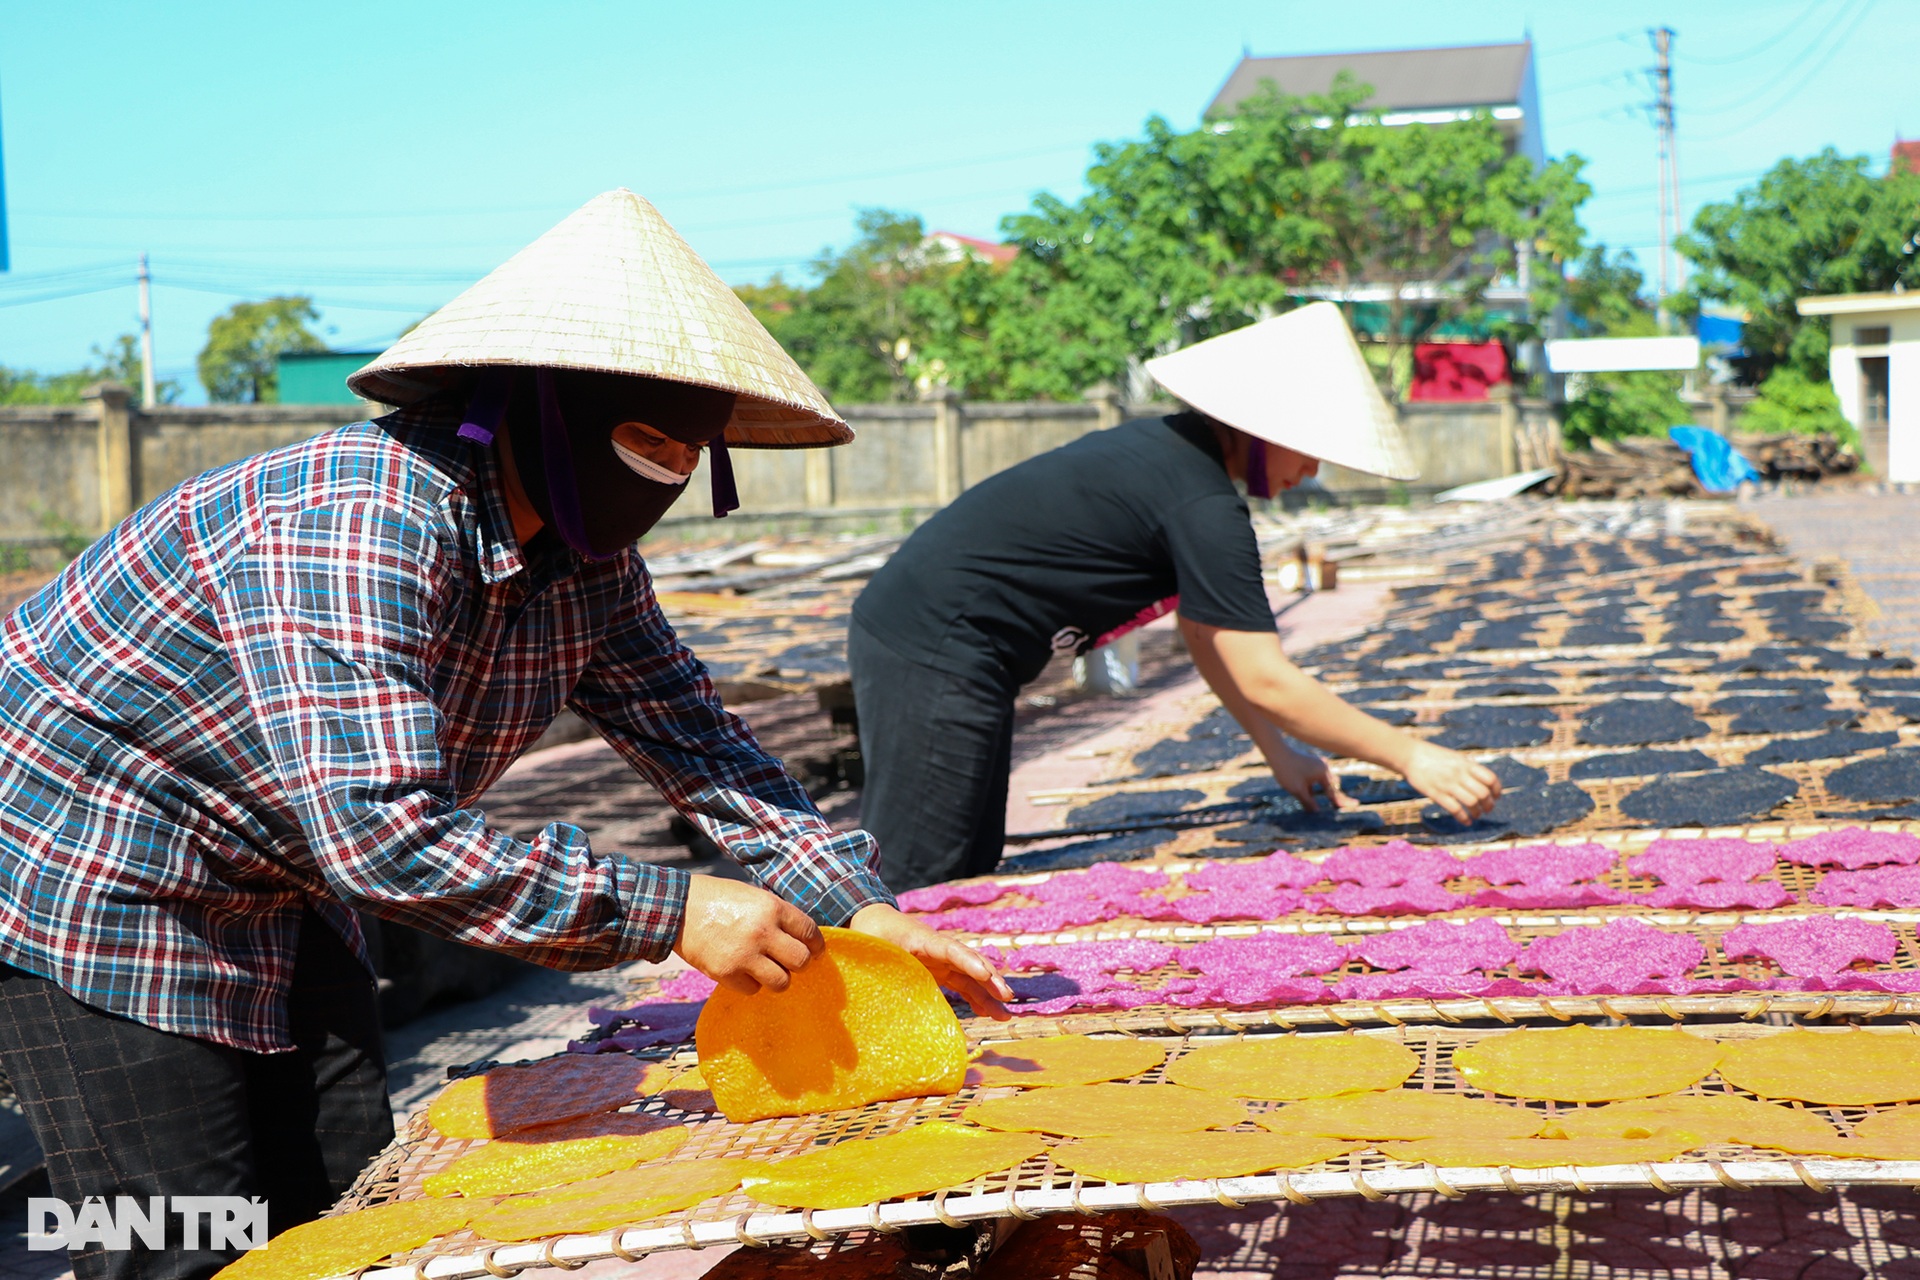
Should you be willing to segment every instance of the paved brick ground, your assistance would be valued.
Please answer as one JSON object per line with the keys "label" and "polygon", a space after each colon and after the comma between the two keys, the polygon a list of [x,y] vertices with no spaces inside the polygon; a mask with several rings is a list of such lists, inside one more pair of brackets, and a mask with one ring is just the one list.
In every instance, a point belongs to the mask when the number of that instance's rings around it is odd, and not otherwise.
{"label": "paved brick ground", "polygon": [[1864,629],[1871,644],[1920,655],[1920,492],[1847,490],[1759,498],[1747,508],[1771,527],[1796,557],[1811,563],[1826,559],[1840,559],[1879,614],[1867,620]]}
{"label": "paved brick ground", "polygon": [[[1500,1274],[1546,1277],[1563,1258],[1545,1243],[1565,1205],[1542,1198],[1478,1197],[1457,1205],[1420,1198],[1375,1204],[1344,1200],[1306,1207],[1184,1211],[1178,1214],[1207,1250],[1204,1276],[1319,1280],[1350,1276]],[[408,1112],[436,1089],[446,1066],[485,1057],[518,1058],[555,1051],[584,1027],[587,1004],[618,1001],[629,974],[570,975],[538,972],[489,998],[438,1011],[396,1032],[390,1039],[395,1111]],[[1839,558],[1881,612],[1867,627],[1873,642],[1920,652],[1920,496],[1851,492],[1759,500],[1752,508],[1803,559]],[[678,844],[657,796],[596,740],[561,747],[526,758],[485,802],[493,820],[521,835],[553,820],[572,821],[607,843],[649,859],[717,870]],[[1656,1258],[1643,1223],[1584,1248],[1583,1263],[1705,1276],[1717,1272],[1798,1275],[1862,1247],[1858,1196],[1803,1199],[1797,1193],[1767,1192],[1728,1199],[1690,1227],[1723,1236],[1730,1221],[1800,1224],[1709,1258],[1696,1237]],[[1161,631],[1143,645],[1143,699],[1131,702],[1073,696],[1062,663],[1029,690],[1016,737],[1017,805],[1034,785],[1069,785],[1095,761],[1088,748],[1124,738],[1200,687],[1170,634]],[[844,743],[808,696],[741,707],[770,749],[807,771]],[[1317,598],[1288,618],[1295,648],[1371,621],[1379,593],[1344,591]],[[26,1254],[18,1234],[24,1226],[24,1202],[0,1205],[0,1280],[60,1280],[65,1269],[61,1255]],[[701,1275],[728,1251],[657,1256],[638,1267],[596,1263],[584,1278],[619,1275],[625,1280],[680,1280]],[[839,826],[858,824],[858,793],[820,781],[822,807]],[[1602,1224],[1634,1217],[1610,1200],[1596,1208]],[[1831,1274],[1860,1276],[1866,1269],[1849,1263]]]}

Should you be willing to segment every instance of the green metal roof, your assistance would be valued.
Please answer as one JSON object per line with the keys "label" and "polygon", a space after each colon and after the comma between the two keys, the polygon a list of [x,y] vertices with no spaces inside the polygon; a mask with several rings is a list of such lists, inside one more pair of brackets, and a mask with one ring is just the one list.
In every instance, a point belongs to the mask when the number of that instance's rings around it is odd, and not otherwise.
{"label": "green metal roof", "polygon": [[346,377],[379,354],[375,352],[329,352],[283,353],[277,359],[278,397],[280,402],[290,404],[357,404],[360,399],[346,387]]}

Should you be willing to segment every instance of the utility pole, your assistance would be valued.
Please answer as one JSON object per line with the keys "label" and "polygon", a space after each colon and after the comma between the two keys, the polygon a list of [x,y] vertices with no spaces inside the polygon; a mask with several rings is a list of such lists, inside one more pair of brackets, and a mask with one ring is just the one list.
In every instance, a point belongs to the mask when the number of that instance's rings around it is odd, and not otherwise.
{"label": "utility pole", "polygon": [[156,395],[150,297],[150,277],[147,253],[140,254],[138,273],[139,310],[141,325],[142,384],[142,408],[149,410],[155,407]]}
{"label": "utility pole", "polygon": [[1650,32],[1657,58],[1654,72],[1656,96],[1654,106],[1658,145],[1660,222],[1660,259],[1659,263],[1660,313],[1663,329],[1670,321],[1667,300],[1677,289],[1679,284],[1671,244],[1679,232],[1680,209],[1671,58],[1672,28],[1660,27]]}

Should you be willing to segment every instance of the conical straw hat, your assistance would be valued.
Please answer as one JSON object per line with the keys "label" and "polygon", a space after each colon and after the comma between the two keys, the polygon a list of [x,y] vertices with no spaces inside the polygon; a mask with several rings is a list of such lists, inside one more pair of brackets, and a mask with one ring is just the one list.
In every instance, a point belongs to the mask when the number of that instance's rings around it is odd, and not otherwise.
{"label": "conical straw hat", "polygon": [[1419,471],[1393,408],[1385,401],[1339,309],[1330,302],[1316,302],[1277,317],[1243,327],[1147,362],[1146,368],[1166,390],[1200,412],[1243,432],[1339,466],[1395,480],[1416,480]]}
{"label": "conical straw hat", "polygon": [[599,195],[403,336],[391,348],[348,378],[350,388],[370,400],[402,406],[426,397],[481,366],[527,366],[649,376],[732,391],[739,397],[725,440],[736,447],[807,447],[849,442],[854,435],[814,384],[737,297],[647,201],[623,188]]}

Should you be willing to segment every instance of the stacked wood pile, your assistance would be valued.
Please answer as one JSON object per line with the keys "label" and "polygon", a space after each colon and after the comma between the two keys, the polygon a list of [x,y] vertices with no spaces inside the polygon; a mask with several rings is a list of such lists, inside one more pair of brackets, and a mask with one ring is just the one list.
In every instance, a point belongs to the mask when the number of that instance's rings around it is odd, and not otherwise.
{"label": "stacked wood pile", "polygon": [[1860,467],[1861,458],[1851,447],[1830,434],[1781,433],[1766,435],[1736,435],[1731,438],[1735,448],[1770,480],[1789,478],[1816,480],[1829,476],[1853,473]]}
{"label": "stacked wood pile", "polygon": [[[1591,449],[1561,455],[1559,474],[1544,487],[1548,493],[1566,497],[1613,499],[1665,496],[1701,496],[1704,492],[1694,475],[1687,453],[1667,438],[1650,436],[1593,441]],[[1768,480],[1792,479],[1811,480],[1854,472],[1859,466],[1859,456],[1832,435],[1785,434],[1733,436],[1734,447]]]}
{"label": "stacked wood pile", "polygon": [[1593,441],[1589,450],[1565,452],[1561,457],[1559,474],[1546,484],[1546,491],[1557,496],[1606,499],[1693,495],[1701,492],[1687,454],[1667,438],[1648,436]]}

